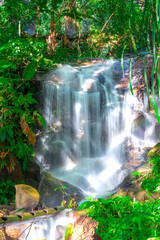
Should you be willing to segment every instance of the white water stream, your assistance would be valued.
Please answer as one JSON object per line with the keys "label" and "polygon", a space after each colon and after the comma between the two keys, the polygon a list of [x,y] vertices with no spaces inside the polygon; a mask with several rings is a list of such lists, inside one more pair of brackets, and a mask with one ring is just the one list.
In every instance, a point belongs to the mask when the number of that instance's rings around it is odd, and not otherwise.
{"label": "white water stream", "polygon": [[[82,67],[77,69],[70,66],[64,66],[53,72],[48,75],[44,82],[43,91],[43,112],[47,125],[48,134],[45,134],[41,139],[41,151],[37,152],[36,156],[42,167],[50,171],[55,177],[68,182],[80,188],[86,192],[97,196],[102,194],[108,190],[111,190],[120,183],[129,172],[129,168],[124,167],[125,163],[129,161],[126,149],[127,145],[134,145],[134,150],[138,149],[141,154],[141,149],[145,146],[153,145],[147,137],[145,129],[144,133],[138,132],[138,136],[132,134],[133,128],[133,121],[139,110],[139,104],[137,98],[131,95],[129,91],[120,91],[116,89],[117,80],[114,79],[114,70],[117,62],[109,59],[107,62],[86,67]],[[57,143],[61,146],[59,155],[55,155],[55,147]],[[153,120],[147,117],[147,113],[144,113],[148,122],[148,126],[152,126]],[[146,105],[143,109],[147,109]]]}
{"label": "white water stream", "polygon": [[[117,61],[108,60],[107,62],[87,67],[82,67],[77,69],[69,66],[65,66],[49,73],[45,79],[43,86],[43,113],[47,126],[47,132],[41,136],[39,146],[36,150],[36,157],[41,165],[42,169],[49,171],[56,177],[80,188],[86,193],[98,196],[107,196],[106,191],[114,189],[134,167],[140,165],[143,161],[142,155],[145,147],[153,146],[157,140],[150,141],[153,139],[153,131],[155,131],[155,117],[148,113],[148,101],[146,96],[144,96],[144,104],[141,104],[135,96],[132,96],[129,90],[119,89],[116,87],[120,82],[114,77]],[[65,211],[55,217],[35,222],[25,233],[24,239],[31,240],[45,239],[46,240],[63,240],[67,224],[74,221],[72,217],[67,215]],[[127,62],[125,71],[127,71],[128,64]]]}

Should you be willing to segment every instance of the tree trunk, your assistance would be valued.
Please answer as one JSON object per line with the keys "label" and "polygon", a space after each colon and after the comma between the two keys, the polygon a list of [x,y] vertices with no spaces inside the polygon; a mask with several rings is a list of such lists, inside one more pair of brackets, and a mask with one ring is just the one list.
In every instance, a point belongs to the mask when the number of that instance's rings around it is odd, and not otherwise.
{"label": "tree trunk", "polygon": [[20,38],[21,36],[21,21],[19,21],[18,24],[18,34]]}
{"label": "tree trunk", "polygon": [[[88,35],[90,31],[89,26],[88,19],[87,18],[83,18],[83,29],[82,27],[83,34]],[[86,0],[82,0],[82,4],[85,5],[86,4]]]}
{"label": "tree trunk", "polygon": [[55,41],[56,43],[55,38],[55,27],[56,25],[55,20],[53,15],[51,15],[50,30],[49,37],[47,41],[48,44],[50,48],[50,50],[55,51]]}
{"label": "tree trunk", "polygon": [[64,17],[65,23],[65,36],[69,39],[71,40],[72,39],[78,34],[78,27],[76,21],[67,16]]}
{"label": "tree trunk", "polygon": [[[76,20],[71,18],[67,16],[64,17],[65,23],[65,36],[70,40],[72,40],[74,37],[78,35],[78,25]],[[70,0],[70,3],[67,3],[66,6],[67,9],[73,9],[77,6],[75,6],[75,2],[74,0]]]}
{"label": "tree trunk", "polygon": [[4,5],[4,0],[0,0],[0,6]]}
{"label": "tree trunk", "polygon": [[40,13],[39,9],[40,11],[39,6],[37,6],[37,23],[36,36],[37,40],[39,36],[39,23]]}

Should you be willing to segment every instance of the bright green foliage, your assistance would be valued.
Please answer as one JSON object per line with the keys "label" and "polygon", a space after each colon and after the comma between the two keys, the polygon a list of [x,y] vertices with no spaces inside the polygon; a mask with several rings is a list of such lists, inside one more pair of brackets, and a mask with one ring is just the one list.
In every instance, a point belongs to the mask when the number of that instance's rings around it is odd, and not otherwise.
{"label": "bright green foliage", "polygon": [[154,158],[150,159],[149,163],[152,164],[152,171],[149,175],[145,176],[143,181],[142,182],[142,189],[152,192],[156,191],[160,191],[160,156],[155,156]]}
{"label": "bright green foliage", "polygon": [[[33,107],[37,102],[33,97],[33,90],[29,81],[22,80],[17,72],[17,66],[11,62],[6,58],[0,58],[0,169],[5,167],[11,172],[14,168],[18,159],[23,166],[23,170],[25,170],[27,162],[27,157],[33,158],[33,145],[35,144],[36,138],[35,134],[33,132],[33,128],[37,120],[38,121],[44,123],[41,116],[35,111]],[[24,71],[24,76],[27,80],[34,74],[32,70],[29,76]]]}
{"label": "bright green foliage", "polygon": [[65,233],[65,235],[64,239],[66,240],[70,239],[69,238],[73,233],[74,229],[73,224],[69,223],[67,226]]}
{"label": "bright green foliage", "polygon": [[0,182],[0,205],[5,204],[6,206],[9,202],[9,200],[13,201],[15,198],[15,182],[14,184],[11,180],[3,181],[5,180],[1,181]]}
{"label": "bright green foliage", "polygon": [[[58,187],[53,190],[55,191],[60,190],[62,193],[63,198],[62,196],[63,199],[61,205],[61,206],[69,208],[77,208],[78,205],[73,197],[72,199],[65,190],[67,188],[64,186],[60,186],[62,187]],[[69,203],[67,206],[66,202],[67,203],[64,197],[66,196],[68,199]]]}
{"label": "bright green foliage", "polygon": [[[127,240],[147,240],[148,238],[152,238],[160,236],[160,200],[145,201],[144,204],[137,201],[133,201],[128,197],[118,197],[106,199],[101,198],[95,199],[90,197],[85,199],[90,200],[80,204],[79,210],[83,209],[87,209],[87,214],[98,222],[98,226],[96,232],[100,236],[104,239]],[[152,164],[152,172],[145,176],[142,181],[142,189],[151,192],[160,192],[160,156],[156,156],[150,160],[150,164]],[[140,177],[140,173],[134,172],[132,174]]]}
{"label": "bright green foliage", "polygon": [[156,237],[160,235],[160,201],[155,201],[152,203],[148,202],[144,202],[143,206],[139,201],[134,202],[128,197],[118,197],[106,199],[100,198],[85,202],[80,205],[79,209],[87,209],[87,214],[98,222],[98,226],[96,232],[102,239],[127,240],[131,239],[134,240],[146,240],[150,237]]}

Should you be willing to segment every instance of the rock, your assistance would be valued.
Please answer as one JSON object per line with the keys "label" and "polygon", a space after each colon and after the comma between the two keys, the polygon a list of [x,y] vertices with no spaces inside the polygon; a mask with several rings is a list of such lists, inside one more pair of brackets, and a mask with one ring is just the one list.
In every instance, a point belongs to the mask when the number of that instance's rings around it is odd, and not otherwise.
{"label": "rock", "polygon": [[147,163],[144,164],[136,168],[135,169],[136,172],[140,173],[140,177],[139,178],[137,174],[137,176],[133,176],[132,173],[128,174],[124,179],[117,187],[118,190],[119,188],[124,190],[125,192],[126,190],[133,191],[139,191],[141,186],[141,183],[139,183],[140,179],[144,177],[146,175],[152,170],[152,166]]}
{"label": "rock", "polygon": [[131,189],[133,190],[136,189],[136,185],[135,176],[134,178],[132,174],[130,174],[126,176],[122,182],[122,183],[117,186],[117,189],[119,189],[119,188],[124,190]]}
{"label": "rock", "polygon": [[[63,193],[59,189],[55,191],[53,190],[59,187],[65,186],[66,188],[67,189],[62,189],[64,193],[64,199],[68,205],[69,202],[68,197],[69,196],[70,199],[76,198],[76,201],[77,203],[85,198],[84,193],[78,188],[68,183],[57,179],[49,173],[45,172],[44,171],[41,175],[41,181],[39,186],[40,200],[42,202],[48,207],[53,207],[60,206],[63,200]],[[67,197],[66,192],[69,195]]]}
{"label": "rock", "polygon": [[156,136],[154,136],[157,141],[159,141],[160,137],[160,126],[158,122],[155,122],[154,131],[154,133],[152,133]]}
{"label": "rock", "polygon": [[147,162],[146,164],[144,164],[137,168],[136,171],[142,174],[146,174],[150,172],[152,169],[151,164],[150,166]]}
{"label": "rock", "polygon": [[139,192],[135,193],[135,198],[140,202],[144,203],[144,201],[148,201],[148,200],[152,202],[152,198],[153,199],[157,200],[160,199],[160,193],[158,192],[156,192],[150,193],[144,190],[140,190],[142,191],[137,191]]}
{"label": "rock", "polygon": [[62,152],[64,148],[64,143],[59,141],[54,142],[53,144],[49,144],[49,149],[47,150],[46,151],[44,155],[45,163],[46,164],[47,164],[50,170],[50,171],[55,169],[63,165],[64,163],[63,164]]}
{"label": "rock", "polygon": [[126,192],[120,189],[120,191],[118,193],[114,194],[112,198],[119,197],[117,196],[121,196],[125,197],[130,196],[131,200],[133,201],[135,199],[142,203],[144,203],[144,201],[148,201],[152,202],[153,199],[157,199],[156,200],[160,199],[160,192],[156,192],[150,193],[144,190],[136,191],[138,192],[132,191],[127,190]]}
{"label": "rock", "polygon": [[39,194],[36,189],[35,189],[32,187],[28,185],[22,184],[17,184],[19,185],[15,185],[16,191],[15,201],[16,203],[16,209],[24,208],[26,209],[30,208],[28,209],[36,209],[34,208],[38,205],[40,196],[39,195]]}
{"label": "rock", "polygon": [[32,186],[34,188],[38,189],[39,184],[40,180],[40,167],[36,161],[28,159],[27,164],[27,168],[25,172],[23,173],[25,181],[26,184]]}
{"label": "rock", "polygon": [[[50,169],[51,171],[63,165],[64,164],[63,159],[63,150],[65,147],[64,143],[65,142],[56,140],[55,133],[53,132],[52,134],[52,132],[47,135],[46,134],[46,139],[44,142],[42,141],[39,142],[35,149],[35,154],[37,158],[37,162],[39,157],[41,158],[40,164],[42,169]],[[47,149],[46,147],[47,145]],[[40,177],[40,174],[39,175]]]}
{"label": "rock", "polygon": [[137,115],[135,119],[133,120],[132,127],[131,131],[133,135],[142,139],[144,139],[144,137],[146,126],[145,116],[143,112],[141,112],[141,113]]}
{"label": "rock", "polygon": [[85,216],[78,214],[80,213],[76,212],[74,214],[75,221],[74,224],[69,223],[66,229],[65,238],[67,240],[82,240],[80,239],[89,240],[102,240],[102,238],[95,234],[95,229],[98,223],[95,220],[84,215]]}
{"label": "rock", "polygon": [[160,156],[160,142],[159,142],[149,151],[148,156],[151,158],[158,156]]}
{"label": "rock", "polygon": [[15,164],[14,169],[12,172],[7,172],[9,171],[5,168],[1,169],[0,172],[0,181],[4,180],[4,181],[8,180],[12,180],[13,183],[18,183],[20,181],[24,181],[24,178],[20,163],[16,162],[16,166]]}

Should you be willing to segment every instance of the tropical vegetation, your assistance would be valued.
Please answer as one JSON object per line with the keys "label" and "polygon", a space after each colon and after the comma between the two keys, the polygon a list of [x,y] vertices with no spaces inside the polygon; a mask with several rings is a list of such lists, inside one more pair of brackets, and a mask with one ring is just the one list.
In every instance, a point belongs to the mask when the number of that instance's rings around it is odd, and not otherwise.
{"label": "tropical vegetation", "polygon": [[[151,106],[154,108],[159,124],[160,124],[157,102],[157,98],[160,94],[160,0],[58,0],[5,0],[0,2],[0,171],[6,168],[9,173],[13,172],[17,162],[22,166],[23,172],[26,169],[28,158],[33,159],[34,155],[33,147],[36,141],[35,126],[37,124],[45,126],[44,120],[37,110],[37,102],[36,91],[32,79],[36,71],[44,71],[50,68],[54,68],[60,63],[69,62],[80,63],[86,58],[89,60],[95,58],[107,59],[112,57],[117,58],[122,57],[122,66],[123,64],[123,59],[126,55],[131,57],[136,56],[139,60],[139,55],[143,53],[144,57],[144,75],[145,83]],[[146,239],[160,236],[160,213],[160,202],[157,200],[148,201],[143,204],[137,201],[133,201],[128,197],[117,197],[106,199],[97,199],[89,198],[89,201],[83,203],[80,207],[87,209],[88,215],[98,221],[97,234],[104,239]],[[159,190],[160,184],[159,174],[160,174],[159,156],[155,156],[152,160],[153,168],[152,173],[143,180],[142,189],[152,192]],[[0,204],[8,204],[8,200],[13,200],[14,190],[9,193],[8,187],[14,188],[15,183],[8,181],[1,181],[0,186],[3,191],[4,197],[0,196]],[[152,54],[151,85],[147,80],[147,53]],[[132,93],[132,82],[130,73],[130,84]],[[155,80],[158,87],[158,89],[155,89]]]}

